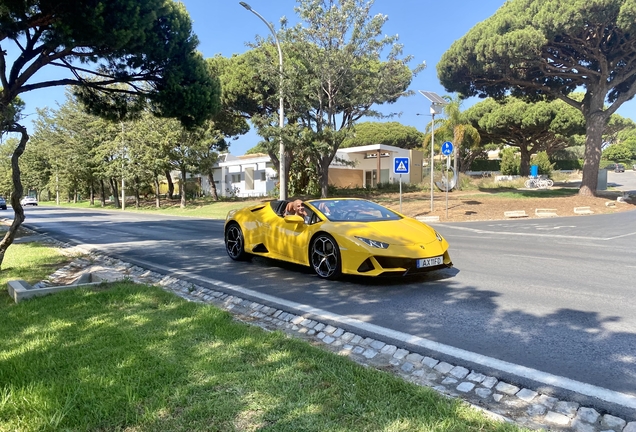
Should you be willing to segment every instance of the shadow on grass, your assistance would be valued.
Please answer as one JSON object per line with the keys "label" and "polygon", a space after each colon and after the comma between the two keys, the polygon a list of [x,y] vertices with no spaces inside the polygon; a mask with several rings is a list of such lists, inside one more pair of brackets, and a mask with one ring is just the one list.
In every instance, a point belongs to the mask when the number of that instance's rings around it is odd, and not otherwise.
{"label": "shadow on grass", "polygon": [[477,430],[517,430],[512,425],[489,422],[457,401],[447,400],[428,389],[408,383],[387,373],[360,366],[348,360],[277,332],[267,333],[256,327],[235,322],[230,314],[207,305],[188,302],[158,288],[119,283],[107,289],[66,292],[13,305],[0,300],[0,384],[0,429],[47,430],[300,430],[307,431],[338,430],[468,431]]}

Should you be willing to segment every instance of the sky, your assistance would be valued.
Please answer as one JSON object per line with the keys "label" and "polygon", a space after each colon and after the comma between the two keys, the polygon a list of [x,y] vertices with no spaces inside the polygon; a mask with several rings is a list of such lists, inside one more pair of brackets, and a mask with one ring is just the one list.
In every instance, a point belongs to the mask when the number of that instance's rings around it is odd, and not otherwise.
{"label": "sky", "polygon": [[[413,55],[411,69],[425,61],[428,67],[413,79],[409,89],[415,91],[416,95],[401,98],[395,103],[376,107],[385,114],[400,113],[395,117],[384,121],[396,121],[423,131],[430,120],[430,102],[420,94],[418,90],[434,92],[441,96],[448,95],[437,79],[436,66],[444,52],[475,25],[493,15],[506,0],[375,0],[371,13],[387,15],[388,19],[383,28],[385,35],[399,35],[399,43],[403,44],[403,55]],[[253,42],[257,36],[266,37],[270,35],[268,28],[258,17],[241,6],[237,0],[182,0],[193,21],[193,29],[200,41],[199,48],[205,58],[220,54],[227,57],[249,51],[248,43]],[[274,26],[277,31],[280,27],[280,18],[285,16],[291,26],[298,21],[294,8],[298,3],[294,0],[248,0],[248,4]],[[20,95],[26,103],[25,114],[34,113],[36,108],[50,107],[55,108],[65,100],[64,88],[51,88],[32,91]],[[259,142],[259,136],[253,131],[230,143],[230,153],[240,156]],[[636,101],[629,101],[618,110],[618,114],[636,120]],[[463,102],[462,109],[466,109],[480,99],[472,98]],[[44,74],[60,73],[46,68],[35,77],[42,79]],[[30,121],[36,117],[32,115],[27,118],[26,126],[30,129]],[[372,117],[360,121],[378,121]]]}

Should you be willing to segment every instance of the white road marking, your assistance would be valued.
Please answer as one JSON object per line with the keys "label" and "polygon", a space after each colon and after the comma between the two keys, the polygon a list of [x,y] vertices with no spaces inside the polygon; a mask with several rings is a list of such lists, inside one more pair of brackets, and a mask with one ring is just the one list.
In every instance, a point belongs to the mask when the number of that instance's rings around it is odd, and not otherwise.
{"label": "white road marking", "polygon": [[[555,375],[447,345],[399,331],[389,329],[348,317],[332,313],[315,307],[286,300],[273,296],[261,293],[236,285],[196,275],[196,279],[217,287],[246,295],[309,314],[318,319],[329,320],[347,324],[350,328],[357,328],[365,331],[443,354],[472,363],[480,364],[486,367],[548,385],[554,386],[625,407],[636,409],[636,397],[590,384]],[[155,264],[141,260],[136,260],[141,265],[145,265],[151,268],[155,267],[176,275],[190,276],[190,273]]]}
{"label": "white road marking", "polygon": [[559,261],[562,259],[549,257],[541,256],[519,255],[515,254],[502,254],[502,256],[519,257],[524,258],[537,259],[552,260]]}
{"label": "white road marking", "polygon": [[572,235],[554,234],[520,232],[500,231],[494,231],[458,226],[444,225],[444,229],[453,229],[463,231],[467,231],[480,234],[505,235],[539,237],[545,237],[554,238],[592,240],[608,241],[636,235],[636,231],[611,237],[593,237]]}

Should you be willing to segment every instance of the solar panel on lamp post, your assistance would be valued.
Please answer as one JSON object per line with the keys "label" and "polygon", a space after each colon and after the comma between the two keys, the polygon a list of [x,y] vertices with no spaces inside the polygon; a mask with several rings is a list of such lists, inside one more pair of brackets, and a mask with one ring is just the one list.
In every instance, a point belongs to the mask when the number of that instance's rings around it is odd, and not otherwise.
{"label": "solar panel on lamp post", "polygon": [[253,13],[266,24],[273,36],[276,44],[279,56],[279,122],[280,136],[279,159],[279,176],[280,200],[287,200],[287,180],[285,160],[285,148],[283,140],[284,115],[283,94],[283,90],[282,86],[283,82],[283,60],[281,47],[275,31],[271,24],[248,4],[242,1],[238,3],[249,11]]}
{"label": "solar panel on lamp post", "polygon": [[430,111],[432,117],[431,130],[431,147],[430,172],[430,211],[434,211],[434,200],[433,195],[434,181],[433,177],[434,169],[434,133],[435,123],[434,125],[435,114],[441,114],[444,106],[449,102],[433,92],[428,92],[419,90],[420,95],[421,94],[431,102]]}

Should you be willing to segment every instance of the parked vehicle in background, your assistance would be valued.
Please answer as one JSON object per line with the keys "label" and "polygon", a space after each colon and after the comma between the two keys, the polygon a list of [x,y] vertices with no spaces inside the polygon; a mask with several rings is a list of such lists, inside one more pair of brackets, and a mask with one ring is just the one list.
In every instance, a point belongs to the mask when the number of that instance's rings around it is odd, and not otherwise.
{"label": "parked vehicle in background", "polygon": [[21,204],[23,207],[28,205],[37,206],[38,204],[37,198],[29,196],[26,197],[25,197],[21,200]]}
{"label": "parked vehicle in background", "polygon": [[616,168],[617,163],[616,165],[616,163],[612,163],[605,166],[606,171],[607,170],[615,170]]}
{"label": "parked vehicle in background", "polygon": [[618,173],[619,172],[625,172],[625,166],[623,164],[619,163],[617,163],[615,167],[614,171]]}
{"label": "parked vehicle in background", "polygon": [[5,198],[0,196],[0,209],[5,210],[7,210],[7,206]]}
{"label": "parked vehicle in background", "polygon": [[636,164],[633,165],[633,170],[636,171]]}

